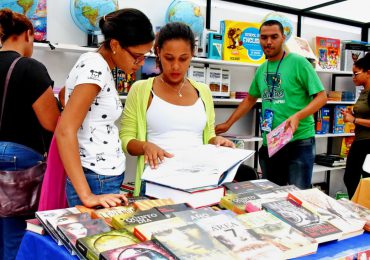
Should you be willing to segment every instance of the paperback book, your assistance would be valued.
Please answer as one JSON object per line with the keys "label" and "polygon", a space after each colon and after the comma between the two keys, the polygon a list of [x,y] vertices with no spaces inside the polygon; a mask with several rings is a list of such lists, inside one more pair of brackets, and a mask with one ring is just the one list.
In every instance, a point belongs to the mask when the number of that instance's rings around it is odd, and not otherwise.
{"label": "paperback book", "polygon": [[207,218],[218,215],[217,211],[215,211],[211,208],[210,207],[207,207],[198,209],[183,211],[174,213],[174,216],[179,218],[188,224],[192,224],[201,219]]}
{"label": "paperback book", "polygon": [[106,251],[100,254],[100,260],[121,260],[125,259],[134,260],[146,259],[157,260],[174,260],[174,258],[166,251],[161,247],[151,241],[147,241],[141,243],[117,248]]}
{"label": "paperback book", "polygon": [[91,260],[98,260],[101,252],[125,246],[139,243],[140,241],[128,231],[124,229],[120,230],[114,230],[78,239],[77,242],[76,247],[82,255]]}
{"label": "paperback book", "polygon": [[170,229],[153,235],[153,242],[157,243],[171,253],[175,258],[180,259],[235,259],[237,256],[225,246],[212,237],[197,225],[194,224],[184,226]]}
{"label": "paperback book", "polygon": [[239,182],[225,183],[224,186],[226,187],[227,191],[228,194],[232,193],[234,194],[238,194],[251,192],[259,190],[266,190],[272,188],[278,187],[280,186],[266,179],[259,179],[257,180],[245,181]]}
{"label": "paperback book", "polygon": [[[167,198],[162,198],[164,199],[150,199],[137,201],[133,203],[133,205],[135,209],[143,211],[144,210],[148,210],[154,207],[169,205],[172,205],[176,203],[171,199]],[[148,168],[150,168],[149,166]]]}
{"label": "paperback book", "polygon": [[182,203],[178,204],[168,205],[156,207],[155,208],[168,218],[174,217],[174,212],[179,212],[192,209],[185,203]]}
{"label": "paperback book", "polygon": [[342,235],[342,231],[330,223],[322,219],[319,215],[312,211],[295,203],[288,200],[280,200],[278,201],[270,202],[262,204],[263,208],[281,219],[297,229],[310,237],[315,239],[319,243],[326,242],[334,240],[338,240]]}
{"label": "paperback book", "polygon": [[235,254],[241,259],[283,259],[282,255],[282,251],[272,244],[257,237],[246,229],[240,221],[233,217],[225,215],[218,215],[207,218],[198,220],[196,224],[211,236],[217,240]]}
{"label": "paperback book", "polygon": [[58,244],[58,245],[62,245],[62,241],[58,238],[57,231],[53,229],[50,225],[47,224],[47,219],[52,218],[54,218],[66,216],[70,214],[74,214],[81,213],[75,207],[71,207],[71,208],[60,209],[44,211],[39,211],[35,213],[36,218],[37,218],[46,230],[51,236]]}
{"label": "paperback book", "polygon": [[76,241],[80,238],[97,234],[110,231],[112,229],[101,219],[95,219],[82,222],[78,222],[60,225],[57,228],[60,235],[62,239],[63,243],[68,250],[72,254],[77,251],[76,246]]}
{"label": "paperback book", "polygon": [[238,215],[236,218],[243,223],[246,228],[258,238],[274,245],[283,252],[283,259],[289,259],[317,252],[318,244],[315,239],[308,236],[266,211],[253,212],[253,213]]}
{"label": "paperback book", "polygon": [[319,66],[323,69],[332,70],[340,70],[340,65],[341,47],[340,40],[338,39],[330,38],[326,37],[316,36],[315,43],[316,49],[315,47],[316,55],[318,58],[318,62]]}
{"label": "paperback book", "polygon": [[166,219],[157,221],[158,222],[153,222],[136,226],[135,227],[133,233],[140,241],[146,241],[152,239],[152,235],[161,232],[165,230],[183,226],[187,224],[186,222],[181,219],[177,217],[173,217],[173,218]]}
{"label": "paperback book", "polygon": [[366,223],[366,221],[362,219],[355,213],[349,210],[345,207],[329,196],[318,189],[314,188],[305,190],[293,191],[289,193],[288,198],[296,203],[305,207],[314,208],[318,214],[323,219],[335,226],[343,232],[341,239],[347,238],[358,235],[362,234],[364,226]]}
{"label": "paperback book", "polygon": [[284,121],[278,126],[269,133],[267,135],[267,141],[268,153],[269,157],[271,157],[286,145],[293,137],[293,132],[291,127],[286,128],[285,130],[286,125],[286,121]]}

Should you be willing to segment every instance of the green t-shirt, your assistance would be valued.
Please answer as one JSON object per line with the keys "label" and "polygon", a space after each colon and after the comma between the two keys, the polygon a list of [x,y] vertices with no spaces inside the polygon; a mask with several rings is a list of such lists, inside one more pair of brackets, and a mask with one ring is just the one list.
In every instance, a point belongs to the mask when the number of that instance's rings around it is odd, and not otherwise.
{"label": "green t-shirt", "polygon": [[[272,130],[292,115],[306,107],[312,100],[314,95],[324,90],[324,88],[317,74],[309,62],[303,57],[293,53],[285,54],[285,56],[281,63],[277,75],[276,72],[279,61],[266,61],[258,68],[249,90],[249,94],[257,98],[262,98],[262,118],[266,109],[270,109],[274,112]],[[300,120],[298,128],[294,134],[292,141],[309,138],[315,136],[314,121],[313,114],[301,120]],[[266,132],[263,130],[263,144],[266,145]],[[274,80],[274,88],[271,86]],[[267,73],[267,64],[268,66],[268,76]]]}

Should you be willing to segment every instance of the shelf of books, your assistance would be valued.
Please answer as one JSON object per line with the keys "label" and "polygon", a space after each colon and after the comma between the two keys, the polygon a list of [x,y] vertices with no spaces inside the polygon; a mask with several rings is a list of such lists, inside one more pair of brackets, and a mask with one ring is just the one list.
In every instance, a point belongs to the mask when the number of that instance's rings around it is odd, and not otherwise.
{"label": "shelf of books", "polygon": [[[72,44],[55,43],[51,43],[51,46],[47,43],[43,43],[35,42],[34,45],[34,49],[37,50],[52,51],[59,52],[63,52],[82,53],[90,51],[94,51],[98,48],[90,47],[85,47]],[[191,61],[195,63],[211,64],[228,66],[247,67],[253,67],[257,68],[260,64],[255,64],[244,62],[240,62],[221,60],[212,59],[195,57]],[[317,66],[316,70],[318,73],[341,74],[347,74],[349,75],[353,73],[350,71],[332,70],[326,69],[322,69]],[[52,45],[55,48],[51,48]],[[154,55],[150,55],[151,56],[155,57]]]}
{"label": "shelf of books", "polygon": [[338,170],[345,169],[345,166],[329,167],[321,165],[315,164],[314,163],[313,172],[313,173],[322,172],[329,171]]}

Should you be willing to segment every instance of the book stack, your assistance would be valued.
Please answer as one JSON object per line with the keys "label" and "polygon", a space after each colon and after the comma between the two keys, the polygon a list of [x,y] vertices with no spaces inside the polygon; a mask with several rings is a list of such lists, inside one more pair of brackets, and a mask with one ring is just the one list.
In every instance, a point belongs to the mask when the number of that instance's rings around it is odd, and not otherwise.
{"label": "book stack", "polygon": [[346,164],[346,158],[339,155],[329,154],[317,154],[315,157],[315,163],[321,165],[327,166],[330,167],[334,167],[345,166]]}
{"label": "book stack", "polygon": [[[300,190],[294,186],[279,186],[267,180],[261,180],[226,184],[228,195],[238,199],[244,203],[254,197],[258,198],[259,207],[265,209],[250,213],[238,215],[231,211],[213,207],[191,208],[186,204],[161,205],[172,201],[163,199],[157,200],[140,200],[133,202],[129,206],[100,209],[90,209],[79,206],[81,213],[75,208],[54,210],[35,213],[45,230],[56,236],[57,240],[72,254],[76,254],[81,259],[140,259],[145,257],[151,259],[288,259],[314,253],[317,249],[318,243],[347,238],[361,234],[364,229],[369,230],[370,218],[370,210],[345,199],[337,201],[316,189]],[[105,223],[109,217],[114,230]],[[98,219],[89,219],[93,215]],[[127,211],[128,208],[135,211]]]}
{"label": "book stack", "polygon": [[225,193],[224,188],[221,184],[233,181],[238,168],[243,161],[253,155],[254,151],[235,148],[219,147],[212,145],[203,145],[187,150],[176,153],[174,157],[168,158],[156,169],[146,168],[142,176],[146,186],[146,195],[152,197],[161,199],[170,198],[177,203],[186,203],[195,208],[218,204]]}

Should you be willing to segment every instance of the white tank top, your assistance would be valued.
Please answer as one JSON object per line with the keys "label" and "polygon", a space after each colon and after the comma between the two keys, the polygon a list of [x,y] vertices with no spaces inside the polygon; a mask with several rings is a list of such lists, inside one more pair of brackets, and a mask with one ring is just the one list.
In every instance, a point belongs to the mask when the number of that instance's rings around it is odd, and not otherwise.
{"label": "white tank top", "polygon": [[189,106],[181,106],[172,104],[155,95],[152,90],[153,96],[151,104],[147,111],[147,140],[157,145],[166,151],[171,153],[203,144],[203,131],[206,125],[207,118],[204,105],[200,97],[194,104]]}

